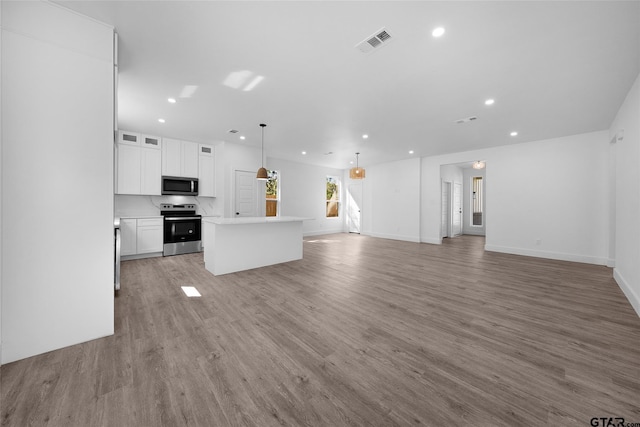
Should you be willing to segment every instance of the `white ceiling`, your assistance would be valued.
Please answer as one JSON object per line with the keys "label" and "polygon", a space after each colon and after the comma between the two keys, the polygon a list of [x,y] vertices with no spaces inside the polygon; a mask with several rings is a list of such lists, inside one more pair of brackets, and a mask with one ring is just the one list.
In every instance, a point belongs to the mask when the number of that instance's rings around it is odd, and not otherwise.
{"label": "white ceiling", "polygon": [[[640,70],[640,1],[505,2],[339,1],[182,1],[60,1],[56,2],[116,27],[119,37],[119,128],[203,142],[226,140],[260,147],[260,123],[266,123],[265,152],[272,157],[345,169],[360,151],[360,166],[407,158],[448,153],[607,129]],[[392,34],[392,41],[368,55],[353,47],[384,26]],[[245,72],[247,84],[255,76],[265,77],[251,92],[224,85],[230,73]],[[180,98],[181,90],[190,85],[198,88],[190,98]],[[430,31],[441,25],[447,30],[442,38],[434,38]],[[472,123],[456,124],[456,119],[478,116]],[[487,98],[495,99],[494,106],[483,105]],[[177,104],[168,104],[167,97],[177,98]],[[240,130],[236,135],[228,133],[229,128]],[[518,137],[508,135],[516,129]]]}

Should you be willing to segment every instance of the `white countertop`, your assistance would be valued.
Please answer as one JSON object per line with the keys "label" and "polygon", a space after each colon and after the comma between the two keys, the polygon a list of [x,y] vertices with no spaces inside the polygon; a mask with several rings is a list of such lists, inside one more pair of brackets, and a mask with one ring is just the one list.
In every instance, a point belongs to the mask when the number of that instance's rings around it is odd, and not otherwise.
{"label": "white countertop", "polygon": [[160,215],[118,215],[120,216],[116,216],[116,218],[125,219],[161,219],[164,217]]}
{"label": "white countertop", "polygon": [[242,217],[234,218],[212,217],[203,217],[201,221],[219,225],[230,225],[253,224],[269,223],[292,222],[302,221],[312,219],[308,218],[285,216],[281,216],[279,217]]}

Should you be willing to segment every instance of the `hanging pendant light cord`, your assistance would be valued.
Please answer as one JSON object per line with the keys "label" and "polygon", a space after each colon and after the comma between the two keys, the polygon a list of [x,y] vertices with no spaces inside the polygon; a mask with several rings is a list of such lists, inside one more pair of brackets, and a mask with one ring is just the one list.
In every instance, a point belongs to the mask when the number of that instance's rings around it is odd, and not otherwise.
{"label": "hanging pendant light cord", "polygon": [[261,153],[262,153],[261,160],[261,164],[263,168],[264,166],[264,129],[266,126],[266,124],[260,124],[260,125],[262,129],[262,134]]}

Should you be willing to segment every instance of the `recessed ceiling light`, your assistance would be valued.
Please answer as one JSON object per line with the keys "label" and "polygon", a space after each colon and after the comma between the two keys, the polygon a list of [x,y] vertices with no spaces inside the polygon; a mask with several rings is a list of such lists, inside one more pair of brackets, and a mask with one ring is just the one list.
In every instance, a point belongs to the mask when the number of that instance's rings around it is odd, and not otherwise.
{"label": "recessed ceiling light", "polygon": [[513,137],[518,135],[518,132],[514,131],[510,133],[510,137],[511,136]]}
{"label": "recessed ceiling light", "polygon": [[169,98],[166,100],[170,103],[175,103],[177,102],[175,98]]}
{"label": "recessed ceiling light", "polygon": [[369,135],[368,137],[368,134],[363,134],[362,137],[364,139],[368,139]]}
{"label": "recessed ceiling light", "polygon": [[493,105],[495,102],[495,100],[493,99],[488,99],[485,101],[485,105]]}
{"label": "recessed ceiling light", "polygon": [[240,136],[241,141],[242,140],[245,140],[247,138],[244,136]]}
{"label": "recessed ceiling light", "polygon": [[440,37],[445,33],[445,29],[442,27],[436,27],[432,32],[432,36],[435,37]]}
{"label": "recessed ceiling light", "polygon": [[306,155],[308,153],[306,151],[302,151],[301,153],[302,155]]}
{"label": "recessed ceiling light", "polygon": [[351,161],[348,163],[352,164],[355,162]]}
{"label": "recessed ceiling light", "polygon": [[160,119],[159,117],[158,122],[163,123],[165,123],[165,119],[161,118]]}
{"label": "recessed ceiling light", "polygon": [[409,150],[409,154],[414,154],[414,150]]}

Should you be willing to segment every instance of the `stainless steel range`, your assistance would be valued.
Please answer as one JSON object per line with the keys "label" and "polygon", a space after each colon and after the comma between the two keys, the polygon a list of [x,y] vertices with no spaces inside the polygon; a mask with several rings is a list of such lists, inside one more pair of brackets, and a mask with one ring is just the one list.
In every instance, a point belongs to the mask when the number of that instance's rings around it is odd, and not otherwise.
{"label": "stainless steel range", "polygon": [[196,206],[193,204],[175,205],[171,204],[161,204],[161,215],[163,216],[164,230],[163,234],[164,238],[163,256],[167,256],[197,252],[202,251],[201,234],[201,215],[196,215]]}

